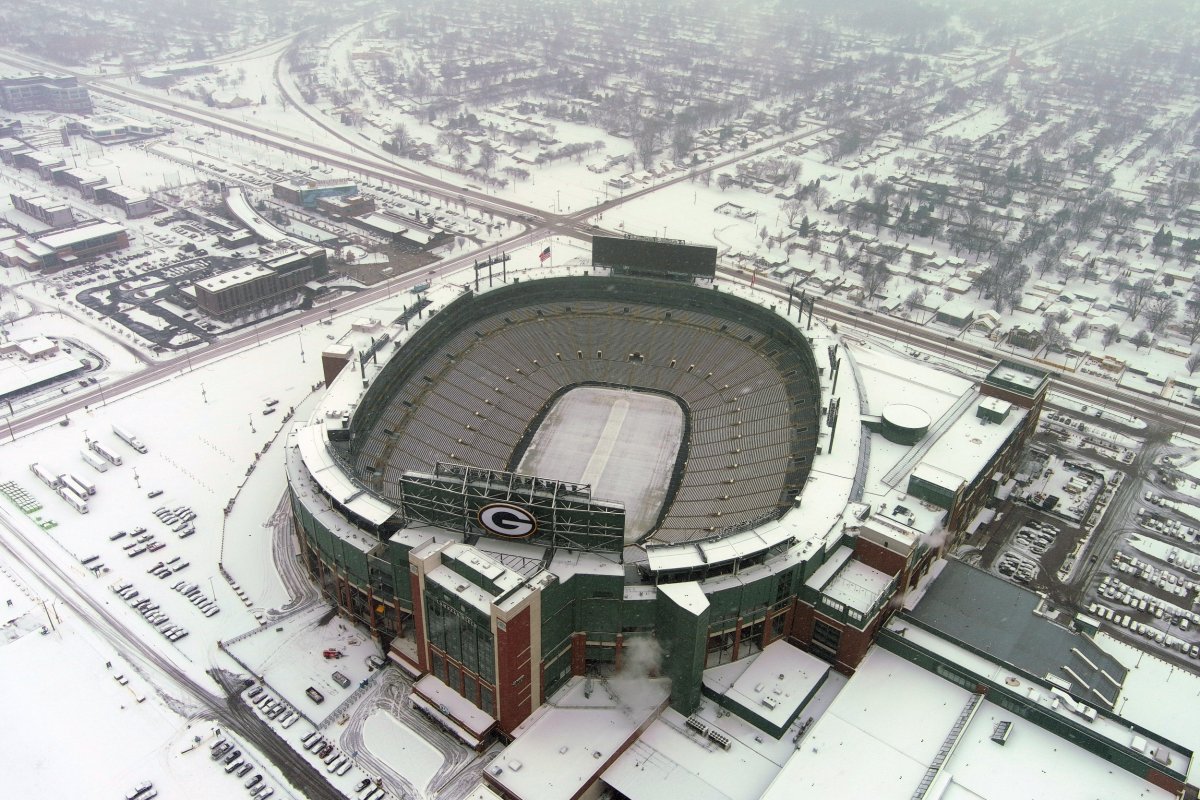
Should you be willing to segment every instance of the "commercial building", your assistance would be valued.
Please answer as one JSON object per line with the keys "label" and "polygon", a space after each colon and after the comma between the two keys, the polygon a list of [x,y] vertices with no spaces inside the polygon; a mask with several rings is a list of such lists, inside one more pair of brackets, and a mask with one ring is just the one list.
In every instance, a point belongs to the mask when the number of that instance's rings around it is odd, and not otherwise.
{"label": "commercial building", "polygon": [[317,209],[327,214],[348,217],[358,217],[375,211],[376,207],[374,199],[368,196],[355,194],[351,195],[340,195],[320,197],[317,201]]}
{"label": "commercial building", "polygon": [[12,164],[18,168],[34,170],[42,180],[53,181],[56,170],[65,167],[65,163],[61,158],[27,147],[11,152]]}
{"label": "commercial building", "polygon": [[52,228],[59,228],[73,225],[76,221],[71,209],[68,205],[60,201],[53,200],[42,195],[23,195],[14,193],[9,196],[15,209],[35,219]]}
{"label": "commercial building", "polygon": [[42,110],[79,114],[92,114],[93,108],[87,88],[80,85],[75,77],[53,77],[38,75],[28,77],[0,79],[0,108],[18,112]]}
{"label": "commercial building", "polygon": [[157,135],[161,132],[158,127],[119,115],[105,114],[91,117],[80,122],[80,134],[86,138],[104,144],[130,141]]}
{"label": "commercial building", "polygon": [[309,282],[325,276],[328,272],[326,250],[318,247],[307,247],[298,251],[275,256],[254,264],[234,269],[196,282],[193,287],[199,309],[208,315],[223,319],[233,318],[285,299]]}
{"label": "commercial building", "polygon": [[143,191],[122,185],[104,185],[96,187],[95,198],[97,202],[121,208],[129,219],[147,216],[162,210],[161,206]]}
{"label": "commercial building", "polygon": [[91,221],[73,227],[34,236],[21,236],[0,244],[0,264],[38,270],[50,270],[64,268],[84,259],[107,252],[127,248],[129,243],[126,230],[121,226],[109,221]]}
{"label": "commercial building", "polygon": [[301,178],[278,182],[273,185],[272,192],[276,198],[310,209],[315,209],[319,200],[328,197],[358,195],[358,186],[353,182],[339,180],[324,181]]}
{"label": "commercial building", "polygon": [[87,169],[63,166],[54,170],[52,176],[53,181],[58,184],[68,186],[76,190],[86,199],[95,199],[98,187],[108,186],[108,179],[99,174]]}
{"label": "commercial building", "polygon": [[407,247],[413,250],[429,250],[439,246],[453,238],[442,229],[425,226],[409,219],[385,212],[372,212],[347,220],[352,224],[382,238],[390,243]]}

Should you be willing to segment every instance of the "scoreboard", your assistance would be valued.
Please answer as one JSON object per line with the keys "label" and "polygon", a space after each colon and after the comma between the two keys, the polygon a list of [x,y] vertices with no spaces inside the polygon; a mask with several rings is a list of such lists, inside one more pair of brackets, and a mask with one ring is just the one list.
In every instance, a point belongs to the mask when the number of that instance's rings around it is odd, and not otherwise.
{"label": "scoreboard", "polygon": [[594,236],[592,242],[592,260],[595,265],[608,267],[617,272],[664,278],[715,278],[717,251],[716,247],[697,245],[651,238]]}

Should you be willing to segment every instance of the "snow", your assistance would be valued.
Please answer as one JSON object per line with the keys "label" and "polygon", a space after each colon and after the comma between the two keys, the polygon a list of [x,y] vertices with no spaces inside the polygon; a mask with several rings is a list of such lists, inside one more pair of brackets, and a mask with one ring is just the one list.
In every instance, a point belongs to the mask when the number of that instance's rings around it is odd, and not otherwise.
{"label": "snow", "polygon": [[670,683],[665,679],[608,679],[607,688],[574,678],[523,724],[515,741],[486,767],[488,780],[521,797],[543,800],[569,800],[585,787],[629,745],[639,730],[666,701]]}
{"label": "snow", "polygon": [[481,737],[494,725],[495,719],[453,690],[442,681],[432,674],[426,674],[414,686],[414,693],[428,700],[442,713],[448,716],[474,736]]}
{"label": "snow", "polygon": [[[340,618],[330,617],[332,608],[318,604],[277,624],[265,626],[244,637],[238,637],[224,644],[223,648],[273,692],[283,698],[309,720],[319,725],[342,711],[341,705],[368,675],[367,660],[379,651],[372,640]],[[308,687],[314,688],[324,696],[324,702],[319,705],[305,694]],[[331,678],[334,671],[342,673],[350,682],[350,687],[341,687]],[[340,651],[344,658],[322,659],[321,652],[330,648]]]}
{"label": "snow", "polygon": [[388,764],[403,765],[403,776],[423,791],[436,775],[444,760],[440,752],[425,741],[409,727],[384,710],[376,710],[368,718],[362,730],[367,749]]}
{"label": "snow", "polygon": [[584,387],[570,391],[555,402],[524,454],[516,472],[591,485],[593,498],[624,503],[626,543],[640,539],[656,522],[676,459],[683,428],[683,413],[677,403],[665,397],[634,391]]}
{"label": "snow", "polygon": [[[889,652],[876,647],[870,652],[824,716],[817,721],[797,751],[763,795],[763,800],[778,800],[800,795],[905,799],[911,797],[971,696],[969,692]],[[1172,794],[991,703],[983,701],[961,734],[939,777],[943,798],[997,800],[1017,797],[1094,798],[1098,796],[1166,798]],[[989,741],[996,722],[1003,720],[1014,721],[1014,731],[1005,747]]]}
{"label": "snow", "polygon": [[892,577],[883,572],[857,560],[850,560],[823,589],[823,594],[828,598],[860,612],[867,613],[881,598],[885,589],[891,584]]}
{"label": "snow", "polygon": [[[166,795],[226,796],[235,784],[212,764],[205,749],[191,750],[195,738],[207,743],[215,740],[213,725],[191,717],[195,706],[169,680],[134,660],[60,602],[46,598],[46,611],[30,597],[24,617],[34,625],[18,622],[5,628],[6,640],[0,647],[0,673],[7,675],[6,720],[0,732],[0,744],[11,764],[22,768],[9,770],[5,792],[13,797],[122,797],[136,784],[149,779]],[[259,762],[256,766],[280,792],[281,780]],[[33,633],[42,625],[51,625],[50,616],[57,620],[47,637]],[[72,761],[73,769],[58,769],[66,756]],[[0,596],[11,597],[7,580],[0,589]],[[27,628],[17,639],[8,638],[18,628]],[[11,581],[15,576],[11,566],[3,572]]]}
{"label": "snow", "polygon": [[704,684],[713,692],[780,727],[788,721],[820,686],[829,670],[828,664],[782,640],[777,640],[750,658],[706,670],[704,674]]}
{"label": "snow", "polygon": [[[1116,707],[1121,716],[1194,752],[1200,749],[1200,733],[1194,723],[1200,713],[1200,676],[1101,631],[1095,637],[1096,643],[1128,669]],[[1188,782],[1195,786],[1200,778],[1200,759],[1193,758],[1188,776]]]}
{"label": "snow", "polygon": [[704,612],[711,605],[706,595],[697,583],[693,582],[679,583],[666,584],[658,586],[658,592],[666,596],[675,604],[687,612],[697,616]]}

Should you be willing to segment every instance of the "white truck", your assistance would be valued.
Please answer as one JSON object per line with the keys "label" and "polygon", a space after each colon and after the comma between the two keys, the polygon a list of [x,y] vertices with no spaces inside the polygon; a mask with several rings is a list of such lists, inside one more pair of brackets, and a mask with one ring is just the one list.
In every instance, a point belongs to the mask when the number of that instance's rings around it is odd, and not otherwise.
{"label": "white truck", "polygon": [[68,486],[63,485],[57,488],[58,494],[72,506],[78,513],[83,514],[89,513],[88,505],[85,499],[81,497],[72,489]]}
{"label": "white truck", "polygon": [[123,464],[123,459],[113,451],[103,445],[100,441],[93,439],[88,444],[92,451],[113,465],[119,466]]}
{"label": "white truck", "polygon": [[145,453],[149,450],[144,443],[128,430],[113,424],[112,429],[115,435],[139,453]]}
{"label": "white truck", "polygon": [[45,483],[49,488],[57,490],[61,484],[60,478],[54,475],[52,471],[47,469],[36,462],[29,465],[31,470],[43,483]]}
{"label": "white truck", "polygon": [[88,485],[70,473],[65,473],[59,476],[62,485],[72,489],[76,494],[85,499],[91,495],[95,494],[94,483],[89,491]]}
{"label": "white truck", "polygon": [[108,462],[87,450],[80,451],[82,457],[85,462],[97,471],[102,473],[107,471],[109,466]]}

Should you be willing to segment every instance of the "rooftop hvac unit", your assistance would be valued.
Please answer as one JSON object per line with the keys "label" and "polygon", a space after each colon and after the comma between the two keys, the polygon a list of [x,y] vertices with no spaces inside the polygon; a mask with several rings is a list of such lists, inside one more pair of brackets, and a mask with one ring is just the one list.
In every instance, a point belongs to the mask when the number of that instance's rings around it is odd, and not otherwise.
{"label": "rooftop hvac unit", "polygon": [[685,721],[686,726],[702,736],[708,735],[708,728],[701,720],[695,717],[690,717]]}
{"label": "rooftop hvac unit", "polygon": [[717,730],[709,730],[707,734],[708,739],[709,739],[723,749],[727,751],[731,749],[731,742],[729,738]]}
{"label": "rooftop hvac unit", "polygon": [[760,700],[762,704],[769,709],[773,710],[778,707],[779,701],[774,697],[769,695],[764,697]]}
{"label": "rooftop hvac unit", "polygon": [[1005,745],[1012,729],[1012,723],[1009,721],[1000,721],[995,727],[990,739],[996,743],[1001,745]]}

